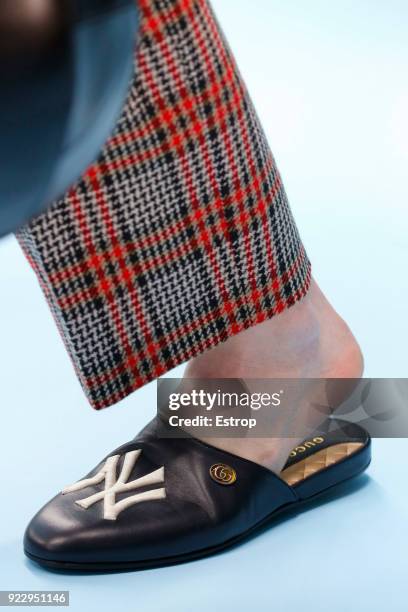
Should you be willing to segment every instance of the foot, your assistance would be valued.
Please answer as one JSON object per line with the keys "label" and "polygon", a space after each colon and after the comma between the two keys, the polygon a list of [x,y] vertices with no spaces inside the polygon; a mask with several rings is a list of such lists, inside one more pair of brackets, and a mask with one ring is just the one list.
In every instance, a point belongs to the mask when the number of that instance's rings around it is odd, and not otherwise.
{"label": "foot", "polygon": [[[316,283],[312,281],[309,292],[304,299],[279,315],[230,338],[225,342],[191,360],[187,366],[185,377],[201,379],[213,378],[276,379],[288,378],[295,379],[360,378],[363,371],[363,357],[359,346],[348,326],[329,303]],[[300,429],[298,438],[256,438],[250,439],[228,438],[213,438],[205,440],[213,445],[258,463],[277,473],[281,471],[291,450],[304,439],[307,430],[306,423],[304,433]],[[326,417],[317,412],[312,423],[308,414],[308,425],[317,428]],[[302,419],[304,407],[300,404],[294,408],[297,420]],[[316,381],[316,401],[320,399],[321,385]]]}
{"label": "foot", "polygon": [[303,504],[332,487],[360,473],[370,462],[370,438],[359,425],[339,421],[337,430],[329,432],[323,442],[291,457],[279,477],[261,466],[207,445],[192,437],[177,439],[165,437],[162,423],[157,417],[132,440],[113,451],[82,479],[64,488],[37,513],[28,526],[24,540],[25,553],[29,558],[46,567],[80,571],[95,571],[137,569],[173,564],[206,556],[234,544],[282,512],[302,508]]}

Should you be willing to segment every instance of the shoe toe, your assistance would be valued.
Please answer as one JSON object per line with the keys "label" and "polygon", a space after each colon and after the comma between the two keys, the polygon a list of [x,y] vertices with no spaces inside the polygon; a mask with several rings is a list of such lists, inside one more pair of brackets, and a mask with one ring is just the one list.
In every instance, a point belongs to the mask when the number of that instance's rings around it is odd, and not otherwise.
{"label": "shoe toe", "polygon": [[122,446],[107,457],[84,478],[67,487],[40,510],[28,526],[25,535],[25,552],[31,558],[44,565],[73,569],[110,569],[132,567],[148,567],[170,563],[217,550],[251,528],[275,508],[294,501],[296,496],[290,487],[267,469],[192,439],[175,439],[160,437],[148,429],[136,439]]}
{"label": "shoe toe", "polygon": [[59,494],[42,508],[32,519],[26,529],[24,537],[24,549],[26,554],[31,557],[51,561],[77,561],[83,548],[85,531],[89,540],[93,527],[88,523],[86,527],[79,518],[75,507],[72,508],[63,495]]}
{"label": "shoe toe", "polygon": [[184,554],[190,549],[195,539],[202,540],[202,530],[208,523],[208,516],[195,505],[190,506],[184,516],[175,511],[170,499],[142,503],[127,509],[115,520],[106,520],[103,515],[103,504],[96,504],[91,508],[84,509],[75,503],[78,493],[64,495],[60,494],[43,507],[32,519],[26,530],[24,540],[24,549],[27,556],[45,565],[57,566],[91,564],[96,568],[100,566],[135,564],[142,562],[151,562],[178,554]]}

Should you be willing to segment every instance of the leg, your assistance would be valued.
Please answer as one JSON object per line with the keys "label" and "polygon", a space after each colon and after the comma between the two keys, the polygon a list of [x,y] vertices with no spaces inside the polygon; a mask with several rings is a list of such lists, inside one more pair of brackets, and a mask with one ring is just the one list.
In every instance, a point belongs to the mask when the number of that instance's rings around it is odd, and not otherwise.
{"label": "leg", "polygon": [[[142,26],[137,58],[138,72],[118,128],[99,158],[65,197],[18,235],[39,276],[87,396],[95,408],[107,407],[175,365],[190,360],[186,376],[306,376],[360,376],[362,359],[352,335],[311,280],[310,265],[291,214],[281,180],[241,77],[206,0],[141,0]],[[234,454],[192,438],[176,439],[162,436],[162,422],[156,417],[135,439],[115,450],[81,481],[65,488],[34,517],[25,534],[25,553],[46,566],[82,569],[111,569],[165,564],[205,555],[232,543],[282,510],[295,507],[365,468],[370,460],[369,437],[361,428],[344,423],[301,456],[291,456],[280,472],[289,451],[288,440],[264,441],[261,446],[226,440]]]}
{"label": "leg", "polygon": [[310,284],[310,265],[291,214],[282,182],[255,112],[228,47],[205,0],[141,0],[141,37],[136,56],[137,73],[116,131],[99,158],[64,197],[17,235],[38,275],[82,385],[93,407],[106,408],[171,368],[284,311],[304,297]]}

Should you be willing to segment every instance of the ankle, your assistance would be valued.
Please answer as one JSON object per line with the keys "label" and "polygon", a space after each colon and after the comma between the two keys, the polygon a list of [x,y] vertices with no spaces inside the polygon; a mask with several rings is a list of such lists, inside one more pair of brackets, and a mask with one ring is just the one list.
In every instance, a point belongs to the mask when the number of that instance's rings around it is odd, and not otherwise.
{"label": "ankle", "polygon": [[[224,343],[190,361],[184,374],[188,378],[231,378],[256,379],[308,378],[312,379],[337,378],[360,378],[363,370],[363,358],[359,345],[347,325],[331,306],[314,281],[309,292],[303,300],[274,318],[247,330],[229,339]],[[261,464],[277,473],[281,470],[292,448],[303,440],[302,429],[306,435],[310,428],[318,428],[326,417],[319,411],[311,413],[301,400],[291,408],[291,420],[295,419],[299,427],[299,438],[293,439],[288,438],[208,439],[209,443]],[[326,386],[313,379],[310,384],[315,385],[317,405],[326,405],[328,400],[325,395]],[[335,407],[345,400],[343,385],[337,394],[330,398],[330,406]]]}
{"label": "ankle", "polygon": [[363,371],[363,358],[359,345],[347,325],[331,306],[315,282],[313,281],[308,295],[301,301],[279,315],[230,338],[224,343],[190,361],[186,370],[186,376],[192,378],[229,378],[233,377],[256,378],[359,378]]}

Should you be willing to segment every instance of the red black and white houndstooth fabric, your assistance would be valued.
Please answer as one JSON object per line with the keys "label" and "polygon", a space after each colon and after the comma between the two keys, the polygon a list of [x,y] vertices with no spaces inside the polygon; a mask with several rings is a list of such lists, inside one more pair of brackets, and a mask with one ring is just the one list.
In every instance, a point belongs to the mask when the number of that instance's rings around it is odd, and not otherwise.
{"label": "red black and white houndstooth fabric", "polygon": [[145,383],[221,341],[284,310],[305,295],[310,281],[310,266],[291,214],[281,180],[262,130],[229,49],[206,0],[139,0],[141,12],[141,34],[136,56],[137,71],[125,107],[115,131],[97,161],[67,194],[17,235],[37,274],[86,394],[95,409],[111,405]]}

